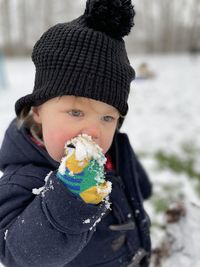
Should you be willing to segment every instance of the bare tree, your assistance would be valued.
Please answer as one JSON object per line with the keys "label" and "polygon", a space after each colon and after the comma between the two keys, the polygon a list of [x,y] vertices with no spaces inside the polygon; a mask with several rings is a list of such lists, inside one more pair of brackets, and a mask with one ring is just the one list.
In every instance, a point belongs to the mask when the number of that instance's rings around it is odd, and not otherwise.
{"label": "bare tree", "polygon": [[[135,51],[139,50],[142,52],[165,52],[186,51],[193,47],[199,47],[200,37],[200,0],[141,0],[133,0],[136,11],[136,16],[135,20],[136,24],[131,34],[127,40],[127,46],[131,52],[133,48]],[[43,32],[56,23],[69,21],[80,15],[84,12],[85,4],[86,0],[72,0],[74,1],[59,0],[55,1],[51,0],[0,0],[0,26],[1,42],[6,53],[11,52],[13,48],[15,53],[25,53],[30,52],[34,43],[40,37]]]}
{"label": "bare tree", "polygon": [[191,26],[188,36],[189,34],[189,42],[188,47],[190,50],[199,49],[200,51],[200,1],[198,0],[194,0],[192,5],[191,8]]}
{"label": "bare tree", "polygon": [[53,16],[54,15],[53,12],[53,1],[51,0],[43,0],[42,2],[43,18],[43,27],[47,29],[48,28],[52,25],[54,21]]}
{"label": "bare tree", "polygon": [[19,52],[26,52],[27,46],[26,47],[27,41],[27,26],[28,22],[27,11],[26,4],[27,6],[27,1],[25,0],[18,0],[18,11],[19,29],[19,35],[18,50],[22,50]]}
{"label": "bare tree", "polygon": [[1,3],[0,9],[0,13],[2,29],[3,46],[3,50],[6,52],[10,52],[12,50],[11,43],[12,45],[11,24],[10,7],[10,0],[2,0]]}

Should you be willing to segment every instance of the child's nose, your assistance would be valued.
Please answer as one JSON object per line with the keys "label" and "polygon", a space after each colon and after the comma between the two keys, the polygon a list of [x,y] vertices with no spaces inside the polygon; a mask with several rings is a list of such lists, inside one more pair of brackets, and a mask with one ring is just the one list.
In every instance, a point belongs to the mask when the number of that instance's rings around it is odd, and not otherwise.
{"label": "child's nose", "polygon": [[90,136],[91,136],[94,141],[98,141],[100,136],[100,125],[97,123],[90,123],[92,124],[88,125],[87,126],[83,128],[82,133],[82,134],[86,134]]}

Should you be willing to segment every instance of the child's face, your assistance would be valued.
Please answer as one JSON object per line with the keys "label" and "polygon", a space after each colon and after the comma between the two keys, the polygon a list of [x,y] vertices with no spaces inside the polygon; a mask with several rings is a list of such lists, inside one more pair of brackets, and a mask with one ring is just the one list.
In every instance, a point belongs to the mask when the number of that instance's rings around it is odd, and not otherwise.
{"label": "child's face", "polygon": [[63,96],[61,97],[54,98],[37,107],[32,107],[34,120],[42,126],[43,139],[48,153],[53,159],[59,162],[63,156],[65,142],[75,137],[80,134],[86,134],[92,137],[92,138],[103,150],[104,155],[107,152],[112,143],[113,138],[117,125],[119,117],[119,112],[113,107],[105,103],[87,98],[71,96]]}

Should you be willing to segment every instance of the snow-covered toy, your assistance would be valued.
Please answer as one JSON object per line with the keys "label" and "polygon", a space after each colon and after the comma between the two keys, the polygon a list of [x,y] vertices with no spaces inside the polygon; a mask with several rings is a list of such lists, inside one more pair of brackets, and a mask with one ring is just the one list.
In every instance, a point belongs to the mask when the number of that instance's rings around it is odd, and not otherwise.
{"label": "snow-covered toy", "polygon": [[84,134],[76,137],[69,141],[65,145],[65,156],[62,158],[60,166],[57,173],[57,177],[62,180],[69,190],[73,193],[81,197],[86,203],[97,204],[101,202],[111,191],[111,182],[105,181],[104,166],[106,159],[103,153],[101,148],[94,142],[90,136]]}

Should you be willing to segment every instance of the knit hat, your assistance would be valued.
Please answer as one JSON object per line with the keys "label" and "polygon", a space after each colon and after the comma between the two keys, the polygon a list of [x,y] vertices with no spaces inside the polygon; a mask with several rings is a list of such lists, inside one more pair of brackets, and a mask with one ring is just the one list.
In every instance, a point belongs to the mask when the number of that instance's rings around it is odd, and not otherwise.
{"label": "knit hat", "polygon": [[84,14],[76,19],[68,23],[59,23],[47,30],[36,43],[33,49],[32,58],[36,68],[35,82],[33,92],[19,99],[14,106],[18,116],[24,107],[28,112],[32,106],[37,106],[52,98],[65,95],[71,95],[85,97],[101,101],[113,106],[119,111],[121,115],[126,115],[128,108],[127,102],[130,89],[130,82],[135,78],[135,73],[128,59],[124,42],[123,37],[128,34],[134,24],[133,20],[135,13],[130,0],[87,0]]}

